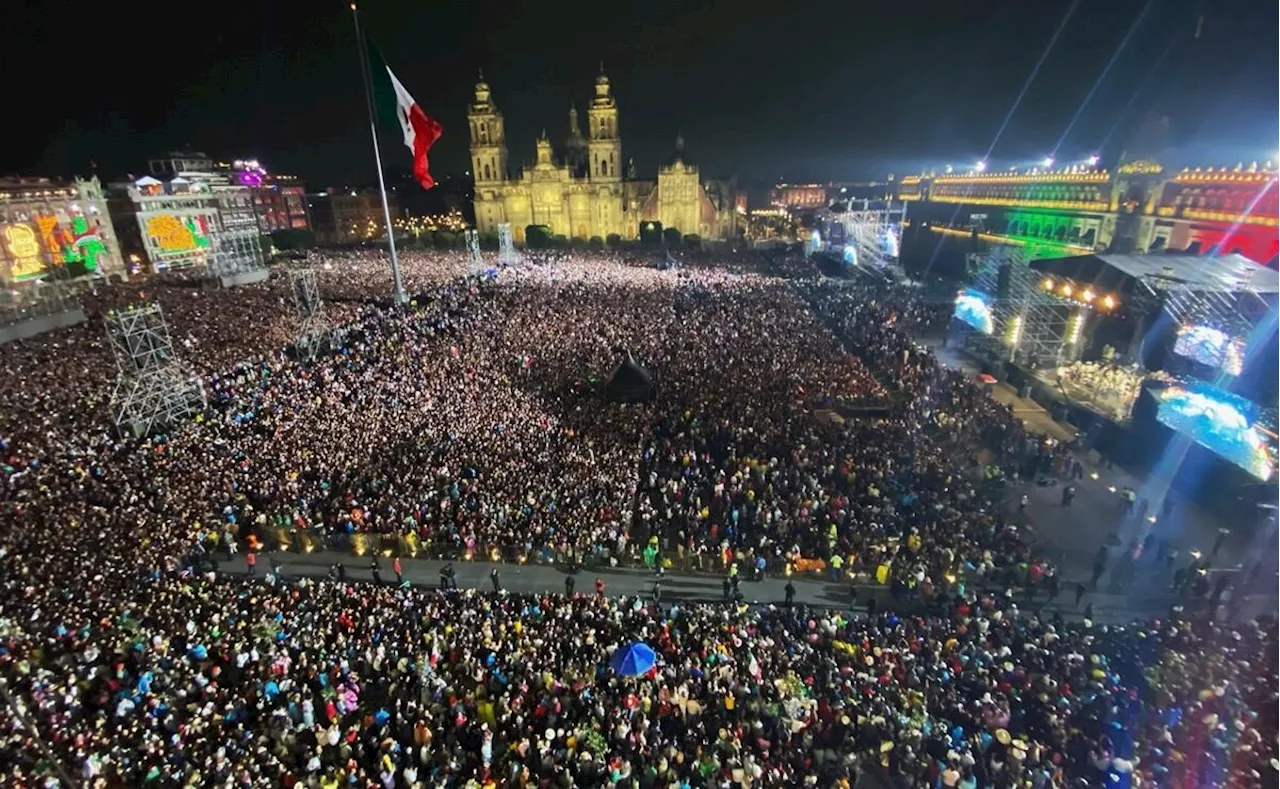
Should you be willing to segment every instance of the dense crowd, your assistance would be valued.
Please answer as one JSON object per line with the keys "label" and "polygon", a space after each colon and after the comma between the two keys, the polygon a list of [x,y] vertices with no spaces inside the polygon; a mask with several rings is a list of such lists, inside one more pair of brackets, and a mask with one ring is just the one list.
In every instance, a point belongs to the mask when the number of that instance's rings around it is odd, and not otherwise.
{"label": "dense crowd", "polygon": [[[386,300],[385,260],[373,253],[313,256],[330,317],[345,329],[332,353],[299,362],[286,353],[293,299],[284,278],[228,292],[157,280],[100,289],[85,305],[94,313],[145,298],[161,302],[182,355],[204,377],[210,406],[191,423],[144,441],[117,437],[105,419],[114,365],[96,322],[0,348],[9,375],[0,386],[0,585],[0,676],[11,713],[0,763],[7,785],[414,786],[852,786],[864,772],[904,786],[1000,786],[1143,781],[1172,786],[1275,783],[1275,625],[1162,622],[1115,629],[1025,618],[1007,597],[986,597],[974,579],[1022,580],[1037,558],[991,502],[975,468],[979,461],[1033,468],[1050,458],[1010,413],[911,339],[947,316],[904,290],[842,289],[708,267],[663,271],[605,254],[574,255],[468,280],[463,256],[407,253],[402,262],[413,305],[396,310]],[[629,556],[654,543],[665,556],[698,556],[719,567],[806,557],[883,569],[895,589],[935,600],[928,615],[845,618],[831,613],[704,605],[663,608],[626,598],[460,594],[324,581],[264,584],[206,574],[194,553],[246,546],[279,525],[332,535],[407,534],[433,546]],[[606,404],[598,393],[625,350],[652,373],[658,392],[648,403]],[[654,646],[661,663],[643,677],[619,678],[606,667],[613,649],[636,640]]]}

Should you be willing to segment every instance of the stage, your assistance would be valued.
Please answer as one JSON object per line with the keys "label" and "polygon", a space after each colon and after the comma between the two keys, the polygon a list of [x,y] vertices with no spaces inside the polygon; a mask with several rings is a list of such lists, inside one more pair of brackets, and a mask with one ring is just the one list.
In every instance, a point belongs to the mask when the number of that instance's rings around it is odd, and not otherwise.
{"label": "stage", "polygon": [[1094,255],[1028,261],[1015,251],[1004,250],[971,260],[971,285],[958,291],[950,329],[952,345],[973,357],[977,368],[1048,412],[1053,422],[1069,424],[1082,435],[1084,445],[1117,462],[1159,477],[1163,483],[1193,492],[1225,517],[1251,522],[1256,504],[1275,501],[1276,429],[1266,415],[1276,410],[1276,294],[1280,287],[1275,272],[1234,255],[1196,259],[1173,255]]}

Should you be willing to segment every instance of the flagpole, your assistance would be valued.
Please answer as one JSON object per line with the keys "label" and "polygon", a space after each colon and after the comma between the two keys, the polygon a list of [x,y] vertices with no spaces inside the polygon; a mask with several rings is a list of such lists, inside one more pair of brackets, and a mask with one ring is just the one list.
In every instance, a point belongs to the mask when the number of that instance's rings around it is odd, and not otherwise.
{"label": "flagpole", "polygon": [[361,32],[356,2],[350,2],[350,8],[352,12],[361,67],[361,71],[377,173],[381,200],[387,234],[395,292],[394,296],[396,304],[402,304],[407,301],[399,266],[381,159],[372,98],[371,78],[364,38]]}

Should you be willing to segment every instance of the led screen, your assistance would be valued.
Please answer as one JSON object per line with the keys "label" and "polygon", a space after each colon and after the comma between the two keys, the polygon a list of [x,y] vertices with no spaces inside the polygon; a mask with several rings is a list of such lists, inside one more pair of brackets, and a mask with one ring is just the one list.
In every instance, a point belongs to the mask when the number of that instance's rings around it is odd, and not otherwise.
{"label": "led screen", "polygon": [[954,317],[962,321],[983,334],[990,335],[994,332],[993,319],[987,297],[982,293],[973,289],[965,289],[958,294],[955,303]]}
{"label": "led screen", "polygon": [[1242,371],[1245,346],[1244,338],[1233,337],[1215,328],[1202,325],[1188,325],[1180,328],[1177,333],[1174,348],[1175,353],[1233,376],[1238,376]]}
{"label": "led screen", "polygon": [[1206,384],[1185,383],[1165,387],[1154,392],[1159,402],[1157,420],[1168,427],[1185,435],[1263,481],[1269,480],[1275,471],[1275,458],[1273,449],[1254,425],[1257,409],[1252,403],[1228,392]]}

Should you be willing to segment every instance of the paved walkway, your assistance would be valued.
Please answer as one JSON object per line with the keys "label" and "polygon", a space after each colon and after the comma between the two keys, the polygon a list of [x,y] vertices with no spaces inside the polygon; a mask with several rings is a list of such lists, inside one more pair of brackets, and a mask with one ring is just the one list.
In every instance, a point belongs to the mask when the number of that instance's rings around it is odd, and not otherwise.
{"label": "paved walkway", "polygon": [[[596,571],[581,570],[573,574],[549,565],[497,564],[471,561],[453,563],[459,588],[493,591],[489,573],[496,566],[501,590],[522,593],[565,593],[567,577],[574,577],[576,593],[594,594],[595,579],[604,579],[606,595],[652,595],[654,576],[644,571],[615,569]],[[1094,619],[1101,623],[1126,623],[1136,618],[1166,615],[1172,602],[1168,595],[1089,593],[1076,607],[1073,594],[1065,588],[1057,600],[1045,606],[1044,595],[1033,606],[1049,616],[1060,611],[1067,620],[1079,619],[1086,605],[1094,605]],[[895,603],[884,587],[838,583],[813,577],[791,578],[796,590],[796,604],[865,613],[867,601],[874,593],[879,611],[909,612],[914,606],[904,602]],[[313,553],[276,553],[285,580],[327,578],[330,568],[338,561],[344,562],[348,582],[372,582],[370,561],[344,553],[317,552]],[[668,573],[661,581],[663,602],[724,602],[722,576]],[[747,603],[784,606],[787,579],[770,577],[760,582],[743,580],[740,587]],[[415,586],[439,588],[442,560],[402,559],[403,581]],[[219,563],[219,572],[232,576],[247,576],[246,559],[242,555]],[[380,559],[382,583],[395,583],[390,559]],[[268,555],[260,554],[255,574],[260,578],[270,571]],[[1238,608],[1237,616],[1251,615],[1261,601],[1249,601]],[[850,600],[856,590],[857,606],[850,608]]]}

